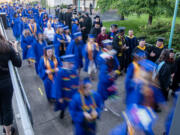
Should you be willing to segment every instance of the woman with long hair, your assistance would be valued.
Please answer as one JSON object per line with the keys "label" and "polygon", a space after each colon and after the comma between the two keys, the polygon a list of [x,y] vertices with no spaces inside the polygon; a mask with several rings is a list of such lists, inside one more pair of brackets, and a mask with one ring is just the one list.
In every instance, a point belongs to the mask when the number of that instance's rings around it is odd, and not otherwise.
{"label": "woman with long hair", "polygon": [[48,101],[52,102],[55,97],[55,92],[53,92],[53,88],[52,87],[54,83],[54,78],[56,77],[57,73],[58,72],[61,65],[61,64],[60,60],[56,57],[55,57],[53,49],[53,47],[51,44],[50,46],[46,46],[44,49],[44,57],[42,57],[39,63],[38,68],[38,72],[41,79],[43,80],[46,93],[48,100]]}
{"label": "woman with long hair", "polygon": [[67,47],[67,42],[66,38],[64,34],[64,30],[62,25],[58,26],[58,27],[56,31],[56,34],[54,40],[55,51],[55,55],[58,57],[64,55]]}
{"label": "woman with long hair", "polygon": [[19,53],[18,52],[17,47],[17,43],[11,44],[6,40],[4,38],[0,32],[0,126],[1,124],[4,128],[4,133],[5,131],[6,135],[13,135],[14,133],[14,128],[12,128],[13,120],[12,100],[13,93],[13,89],[8,66],[8,61],[11,60],[13,65],[17,67],[20,67],[21,65],[21,58]]}
{"label": "woman with long hair", "polygon": [[21,46],[23,54],[23,59],[28,61],[29,64],[34,63],[35,63],[35,56],[33,47],[33,43],[34,37],[33,37],[28,29],[25,29],[23,32],[23,34],[21,40]]}
{"label": "woman with long hair", "polygon": [[54,29],[51,25],[51,23],[47,23],[47,26],[44,30],[44,35],[46,39],[48,44],[52,44],[54,39],[55,33]]}
{"label": "woman with long hair", "polygon": [[159,81],[160,85],[160,87],[164,96],[166,101],[168,100],[169,86],[170,85],[171,73],[170,67],[168,63],[169,58],[170,54],[170,50],[166,49],[164,49],[161,54],[157,62],[158,66],[157,71],[157,77]]}
{"label": "woman with long hair", "polygon": [[47,43],[44,39],[44,35],[41,33],[38,34],[38,39],[33,42],[34,51],[36,60],[35,66],[36,70],[36,73],[38,73],[38,67],[40,59],[43,55],[44,54],[44,50],[43,52],[45,45],[46,47]]}

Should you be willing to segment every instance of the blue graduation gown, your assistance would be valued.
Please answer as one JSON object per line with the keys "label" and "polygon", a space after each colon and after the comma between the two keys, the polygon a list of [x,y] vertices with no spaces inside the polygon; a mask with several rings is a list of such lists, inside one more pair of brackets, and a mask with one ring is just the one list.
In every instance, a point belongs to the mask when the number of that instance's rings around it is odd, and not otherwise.
{"label": "blue graduation gown", "polygon": [[80,31],[79,26],[78,25],[74,23],[73,25],[72,23],[72,35],[75,33]]}
{"label": "blue graduation gown", "polygon": [[80,41],[78,44],[74,41],[76,40],[72,40],[70,44],[68,46],[66,52],[66,54],[74,54],[75,56],[75,67],[76,69],[81,68],[83,67],[83,63],[82,59],[83,59],[82,53],[82,49],[84,45],[83,42],[84,41]]}
{"label": "blue graduation gown", "polygon": [[[23,59],[31,59],[35,60],[35,56],[34,52],[33,43],[34,38],[31,36],[24,37],[24,35],[22,35],[21,42],[21,46],[23,53]],[[29,45],[31,45],[31,47],[29,48],[26,47]]]}
{"label": "blue graduation gown", "polygon": [[130,96],[133,91],[134,91],[135,83],[133,79],[134,75],[134,69],[135,71],[134,66],[134,65],[132,62],[128,67],[126,76],[125,81],[125,86],[126,94],[126,98],[125,101],[127,106],[130,102],[129,99],[130,101]]}
{"label": "blue graduation gown", "polygon": [[[72,101],[71,101],[69,110],[75,127],[74,131],[74,135],[95,135],[96,133],[96,121],[92,122],[88,122],[85,118],[83,113],[84,113],[82,100],[81,97],[80,93],[78,91],[73,97]],[[96,110],[98,114],[98,118],[100,117],[100,113],[102,109],[102,101],[100,96],[97,92],[93,91],[92,90],[92,94],[91,94],[95,101],[97,106],[95,109]],[[92,98],[89,96],[88,96],[83,99],[85,99],[85,103],[88,107],[87,113],[88,112],[89,114],[92,110],[90,106],[94,105],[93,104]]]}
{"label": "blue graduation gown", "polygon": [[[56,77],[58,73],[53,73],[53,81],[48,78],[48,74],[46,73],[47,67],[46,67],[44,62],[44,58],[42,57],[40,60],[38,67],[38,71],[39,75],[42,80],[43,81],[46,94],[46,95],[48,99],[54,99],[56,98],[56,94],[53,88],[55,77]],[[51,60],[49,60],[52,70],[53,69],[55,68],[54,62]],[[61,66],[62,65],[60,60],[57,58],[56,58],[58,62],[58,66],[59,70]]]}
{"label": "blue graduation gown", "polygon": [[[88,68],[90,60],[89,60],[87,48],[87,43],[83,48],[83,55],[85,59],[84,71],[87,72],[88,72]],[[96,58],[98,54],[98,49],[97,51],[96,46],[94,43],[93,48],[93,60],[97,66]]]}
{"label": "blue graduation gown", "polygon": [[22,33],[22,23],[20,17],[16,17],[18,18],[14,18],[13,21],[12,30],[13,28],[13,34],[17,41],[18,40],[19,42],[20,38],[20,37]]}
{"label": "blue graduation gown", "polygon": [[43,55],[44,53],[44,48],[46,45],[47,44],[46,41],[42,41],[44,42],[41,44],[37,41],[35,40],[33,43],[34,50],[36,62],[35,65],[36,73],[38,73],[38,67],[40,59]]}
{"label": "blue graduation gown", "polygon": [[[61,110],[65,110],[68,106],[70,101],[71,101],[74,94],[78,91],[79,79],[77,72],[74,70],[70,70],[62,68],[61,68],[55,80],[54,90],[56,93],[56,97],[57,101],[55,105],[55,111]],[[61,103],[60,104],[59,99],[63,99],[63,103]]]}
{"label": "blue graduation gown", "polygon": [[114,78],[112,78],[109,74],[108,70],[108,66],[106,64],[102,64],[100,68],[99,75],[98,90],[98,92],[101,96],[103,101],[107,100],[109,96],[114,95],[112,94],[116,94],[115,93],[107,91],[109,90],[107,89],[114,85]]}
{"label": "blue graduation gown", "polygon": [[[36,23],[37,30],[36,31],[36,35],[39,35],[37,34],[42,32],[40,26]],[[31,30],[28,23],[28,28],[31,33],[33,32]],[[34,31],[34,26],[32,26],[32,30]]]}
{"label": "blue graduation gown", "polygon": [[109,135],[128,135],[127,130],[127,124],[125,122],[121,124],[112,130]]}
{"label": "blue graduation gown", "polygon": [[53,44],[54,43],[55,50],[55,54],[58,58],[59,57],[65,54],[65,49],[66,51],[67,43],[64,47],[64,44],[60,43],[61,42],[58,40],[62,40],[66,41],[65,35],[63,35],[55,34],[54,40]]}

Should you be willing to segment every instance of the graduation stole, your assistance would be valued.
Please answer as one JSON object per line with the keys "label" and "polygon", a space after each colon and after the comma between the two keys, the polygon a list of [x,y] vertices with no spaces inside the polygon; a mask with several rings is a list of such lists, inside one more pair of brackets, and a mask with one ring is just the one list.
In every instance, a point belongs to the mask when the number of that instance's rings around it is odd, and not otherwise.
{"label": "graduation stole", "polygon": [[37,32],[37,26],[35,22],[34,24],[34,30],[32,27],[30,23],[29,26],[29,27],[33,35],[34,34]]}
{"label": "graduation stole", "polygon": [[[87,43],[87,48],[88,56],[89,60],[93,60],[93,48],[92,48],[94,44],[90,44],[90,42]],[[98,51],[99,51],[99,47],[97,43],[95,43],[96,49]]]}
{"label": "graduation stole", "polygon": [[141,50],[143,50],[143,52],[146,48],[146,46],[142,47],[140,45],[136,46]]}
{"label": "graduation stole", "polygon": [[54,69],[52,69],[49,61],[47,57],[44,57],[44,62],[45,66],[47,69],[48,70],[52,71],[51,72],[49,75],[48,73],[48,77],[52,82],[53,80],[53,74],[52,73],[54,73],[56,68],[57,68],[58,64],[58,62],[56,58],[53,59],[54,67]]}
{"label": "graduation stole", "polygon": [[140,67],[137,62],[133,61],[134,69],[134,78],[135,78],[139,77],[140,69]]}
{"label": "graduation stole", "polygon": [[163,43],[160,47],[156,46],[156,47],[160,49],[164,48],[164,44]]}
{"label": "graduation stole", "polygon": [[83,90],[79,90],[80,95],[82,104],[82,108],[84,112],[86,112],[90,110],[91,108],[92,110],[97,108],[97,106],[94,98],[93,97],[92,93],[90,93],[90,97],[93,104],[89,106],[87,105],[86,105],[85,101],[85,97],[82,91]]}
{"label": "graduation stole", "polygon": [[130,36],[128,36],[128,38],[133,39],[134,37],[134,35]]}
{"label": "graduation stole", "polygon": [[130,122],[130,121],[126,113],[124,112],[123,111],[123,115],[126,121],[127,125],[127,129],[128,135],[134,135],[135,133],[135,131],[131,123]]}

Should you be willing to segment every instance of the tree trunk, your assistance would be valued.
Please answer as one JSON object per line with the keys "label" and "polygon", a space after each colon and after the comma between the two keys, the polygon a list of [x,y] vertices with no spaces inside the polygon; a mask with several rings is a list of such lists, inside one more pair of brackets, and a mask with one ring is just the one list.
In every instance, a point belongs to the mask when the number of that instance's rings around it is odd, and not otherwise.
{"label": "tree trunk", "polygon": [[124,20],[125,19],[123,14],[120,15],[120,20]]}
{"label": "tree trunk", "polygon": [[152,15],[149,15],[148,21],[148,25],[152,25],[153,17]]}

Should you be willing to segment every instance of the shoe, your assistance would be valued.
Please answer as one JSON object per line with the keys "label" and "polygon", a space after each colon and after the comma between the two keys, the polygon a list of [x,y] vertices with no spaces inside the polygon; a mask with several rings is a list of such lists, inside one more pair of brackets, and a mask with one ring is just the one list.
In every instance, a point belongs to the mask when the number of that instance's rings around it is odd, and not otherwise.
{"label": "shoe", "polygon": [[65,111],[63,109],[60,114],[60,119],[63,119],[64,117],[64,115]]}
{"label": "shoe", "polygon": [[154,110],[157,114],[158,113],[162,112],[162,111],[159,107],[155,107]]}

